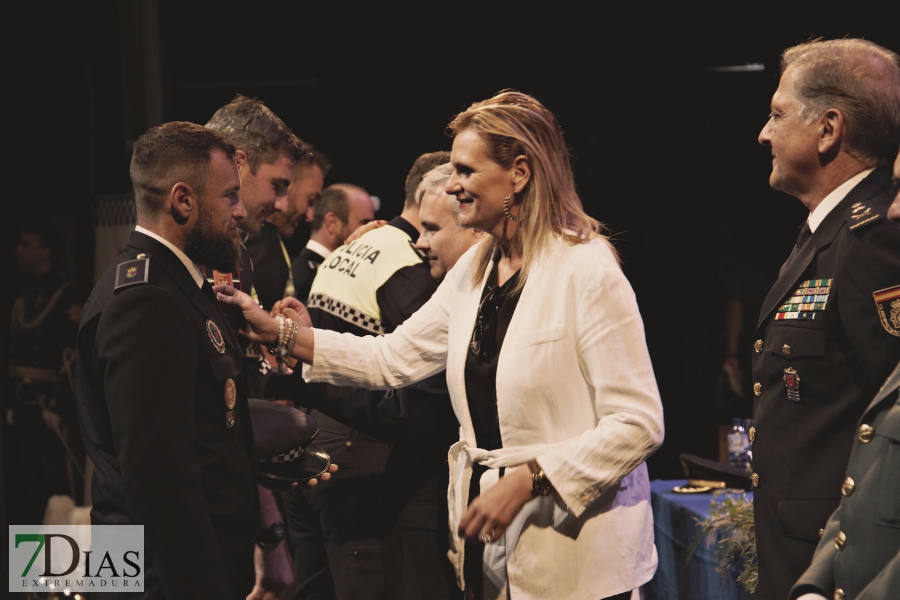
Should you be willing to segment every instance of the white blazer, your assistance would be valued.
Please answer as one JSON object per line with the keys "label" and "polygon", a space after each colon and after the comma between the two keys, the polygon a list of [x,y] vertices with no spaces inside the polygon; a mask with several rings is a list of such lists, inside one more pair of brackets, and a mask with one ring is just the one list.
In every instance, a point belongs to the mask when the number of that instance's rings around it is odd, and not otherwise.
{"label": "white blazer", "polygon": [[483,492],[497,481],[496,467],[519,465],[535,457],[554,486],[555,494],[528,502],[500,541],[486,546],[487,577],[496,572],[499,586],[507,576],[511,599],[577,599],[594,600],[634,589],[652,579],[657,563],[646,461],[664,439],[662,407],[634,294],[605,239],[572,246],[556,238],[531,268],[507,332],[498,361],[496,390],[503,449],[490,452],[475,447],[475,436],[466,397],[464,367],[483,285],[471,285],[475,248],[469,250],[450,271],[430,301],[390,335],[362,337],[315,329],[314,365],[303,372],[309,380],[377,388],[402,387],[446,368],[450,396],[461,427],[461,440],[450,449],[450,529],[454,540],[450,554],[462,586],[463,542],[456,535],[459,520],[466,508],[472,460],[492,467],[482,479]]}

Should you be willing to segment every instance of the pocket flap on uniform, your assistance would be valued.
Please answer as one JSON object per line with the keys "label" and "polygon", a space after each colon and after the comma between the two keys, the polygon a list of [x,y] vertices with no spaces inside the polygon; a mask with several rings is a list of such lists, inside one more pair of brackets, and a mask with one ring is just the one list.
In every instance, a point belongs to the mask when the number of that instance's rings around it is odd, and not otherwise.
{"label": "pocket flap on uniform", "polygon": [[217,380],[222,381],[239,376],[241,372],[239,366],[232,356],[226,354],[221,355],[210,355],[210,363],[214,374]]}
{"label": "pocket flap on uniform", "polygon": [[513,346],[517,349],[521,349],[527,347],[543,343],[555,341],[564,338],[566,334],[564,323],[560,325],[529,332],[521,335],[517,337]]}
{"label": "pocket flap on uniform", "polygon": [[824,527],[839,503],[839,498],[827,499],[783,500],[778,502],[777,511],[782,531],[785,536],[809,540],[818,543],[819,539],[818,531]]}
{"label": "pocket flap on uniform", "polygon": [[900,442],[900,404],[895,404],[888,412],[884,418],[874,431],[875,435],[881,435],[892,439],[896,441]]}
{"label": "pocket flap on uniform", "polygon": [[789,359],[804,357],[823,357],[825,350],[825,330],[788,326],[769,327],[765,344],[765,350],[779,355]]}

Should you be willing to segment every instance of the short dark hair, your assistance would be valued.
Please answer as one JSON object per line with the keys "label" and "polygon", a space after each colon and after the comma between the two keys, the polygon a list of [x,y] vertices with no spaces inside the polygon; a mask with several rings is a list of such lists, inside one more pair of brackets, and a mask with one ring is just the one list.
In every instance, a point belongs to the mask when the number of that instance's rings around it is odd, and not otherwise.
{"label": "short dark hair", "polygon": [[295,175],[301,171],[313,165],[318,165],[321,171],[322,171],[323,177],[327,176],[333,165],[326,156],[311,145],[307,144],[309,151],[305,159],[295,162],[294,169]]}
{"label": "short dark hair", "polygon": [[150,129],[135,142],[130,167],[130,172],[138,213],[143,216],[156,215],[163,209],[166,196],[176,182],[183,181],[191,186],[198,194],[202,194],[206,179],[205,174],[214,150],[221,152],[229,159],[234,160],[235,146],[221,135],[205,127],[190,122],[171,122]]}
{"label": "short dark hair", "polygon": [[341,222],[346,224],[349,220],[349,204],[348,197],[346,192],[347,188],[341,184],[335,184],[325,188],[320,197],[316,202],[313,211],[313,220],[311,226],[311,232],[317,232],[322,228],[325,216],[330,212],[335,214]]}
{"label": "short dark hair", "polygon": [[260,165],[275,162],[280,155],[285,155],[295,163],[304,161],[310,152],[310,147],[296,136],[279,117],[274,114],[264,103],[254,98],[249,98],[239,94],[230,102],[216,111],[206,126],[231,140],[237,148],[247,154],[251,172],[255,174]]}
{"label": "short dark hair", "polygon": [[406,179],[405,188],[405,196],[404,209],[417,206],[416,196],[416,192],[425,174],[437,167],[450,161],[450,152],[446,151],[437,151],[423,154],[416,159]]}

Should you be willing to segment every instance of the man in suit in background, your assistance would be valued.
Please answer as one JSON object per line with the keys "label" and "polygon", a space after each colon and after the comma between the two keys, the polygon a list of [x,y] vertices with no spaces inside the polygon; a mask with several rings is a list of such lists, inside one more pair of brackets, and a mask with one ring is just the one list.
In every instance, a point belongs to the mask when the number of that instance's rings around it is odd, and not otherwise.
{"label": "man in suit in background", "polygon": [[313,208],[312,230],[310,238],[304,249],[293,262],[292,268],[295,291],[293,295],[305,304],[318,268],[322,261],[346,240],[359,227],[374,220],[374,204],[368,193],[358,186],[347,184],[333,184],[324,190]]}
{"label": "man in suit in background", "polygon": [[[753,344],[754,427],[750,431],[754,456],[755,526],[759,563],[759,599],[785,599],[795,581],[808,566],[829,516],[838,505],[853,439],[869,437],[857,421],[900,358],[900,328],[884,318],[884,298],[900,290],[900,230],[884,217],[893,196],[889,167],[900,143],[900,63],[896,54],[865,40],[812,41],[789,49],[783,54],[781,82],[772,99],[770,118],[760,134],[759,143],[772,148],[771,187],[797,197],[811,211],[795,247],[763,305]],[[868,543],[829,532],[832,544]]]}

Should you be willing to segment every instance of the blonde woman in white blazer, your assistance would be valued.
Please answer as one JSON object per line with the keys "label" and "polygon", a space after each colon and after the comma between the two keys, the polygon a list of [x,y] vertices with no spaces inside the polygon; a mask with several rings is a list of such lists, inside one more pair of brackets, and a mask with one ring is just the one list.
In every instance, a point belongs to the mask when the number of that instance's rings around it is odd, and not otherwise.
{"label": "blonde woman in white blazer", "polygon": [[[446,369],[451,399],[461,426],[460,441],[449,450],[451,553],[462,589],[470,588],[462,575],[467,539],[484,541],[483,580],[473,597],[547,600],[625,597],[652,578],[657,565],[646,460],[662,443],[664,419],[635,297],[599,224],[584,213],[574,185],[567,149],[555,117],[534,98],[515,92],[506,92],[474,105],[451,121],[453,174],[445,189],[460,201],[459,225],[484,231],[491,235],[461,258],[426,305],[392,333],[382,337],[358,337],[307,328],[310,320],[294,302],[282,314],[301,325],[282,335],[293,357],[308,363],[303,375],[310,380],[376,388],[399,388]],[[503,446],[489,451],[478,447],[465,383],[467,354],[477,340],[482,297],[490,286],[509,282],[518,298],[496,362],[496,412]],[[220,301],[240,305],[252,330],[251,337],[270,344],[278,343],[280,325],[244,295],[227,286],[217,286]],[[468,504],[470,480],[474,462],[489,467],[480,479],[481,495]]]}

